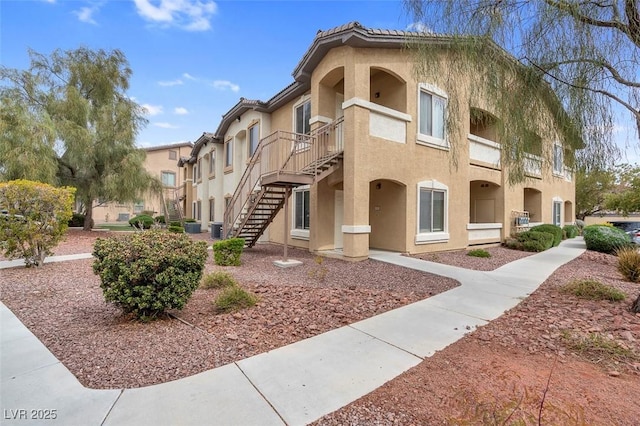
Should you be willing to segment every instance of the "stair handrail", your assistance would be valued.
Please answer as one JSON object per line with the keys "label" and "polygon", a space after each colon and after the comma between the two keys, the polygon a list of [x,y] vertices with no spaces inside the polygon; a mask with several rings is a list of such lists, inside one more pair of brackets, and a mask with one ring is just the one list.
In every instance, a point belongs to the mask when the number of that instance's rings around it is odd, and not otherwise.
{"label": "stair handrail", "polygon": [[[250,195],[261,181],[262,177],[271,173],[310,174],[317,177],[320,164],[313,164],[325,155],[333,153],[337,154],[343,151],[342,125],[343,121],[342,117],[313,131],[309,134],[301,134],[279,130],[272,133],[261,140],[254,154],[251,158],[224,212],[223,235],[228,238],[240,216],[251,199]],[[310,165],[314,165],[313,170],[306,170]]]}

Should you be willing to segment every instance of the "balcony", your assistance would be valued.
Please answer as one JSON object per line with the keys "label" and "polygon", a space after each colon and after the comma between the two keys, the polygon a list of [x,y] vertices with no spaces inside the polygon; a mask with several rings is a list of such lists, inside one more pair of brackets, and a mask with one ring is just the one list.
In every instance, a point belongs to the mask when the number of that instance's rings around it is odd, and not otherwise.
{"label": "balcony", "polygon": [[485,166],[489,166],[496,169],[501,169],[501,147],[499,143],[489,140],[473,134],[468,134],[470,162]]}

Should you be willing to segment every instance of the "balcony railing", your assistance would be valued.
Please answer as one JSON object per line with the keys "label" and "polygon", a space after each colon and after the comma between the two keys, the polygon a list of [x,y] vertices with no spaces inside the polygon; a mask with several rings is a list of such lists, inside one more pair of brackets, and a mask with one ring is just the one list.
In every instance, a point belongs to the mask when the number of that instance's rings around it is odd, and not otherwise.
{"label": "balcony railing", "polygon": [[290,185],[295,186],[303,182],[305,177],[309,180],[313,180],[318,174],[318,167],[324,159],[340,153],[344,150],[343,133],[343,119],[339,118],[333,122],[321,127],[307,135],[279,130],[267,136],[261,140],[244,173],[225,211],[224,220],[224,235],[227,236],[252,198],[252,194],[260,189],[263,178],[269,176],[272,184]]}

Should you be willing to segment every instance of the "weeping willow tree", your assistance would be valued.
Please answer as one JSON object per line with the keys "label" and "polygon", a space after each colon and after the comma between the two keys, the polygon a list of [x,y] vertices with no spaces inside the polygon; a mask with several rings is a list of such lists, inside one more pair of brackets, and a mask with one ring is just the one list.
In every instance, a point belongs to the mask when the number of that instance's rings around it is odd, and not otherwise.
{"label": "weeping willow tree", "polygon": [[[448,105],[449,121],[460,121],[467,105],[458,105],[460,91],[467,90],[472,103],[488,98],[490,112],[498,118],[497,133],[506,155],[501,156],[509,164],[511,181],[521,180],[528,147],[536,144],[535,138],[550,139],[562,137],[566,148],[582,147],[577,158],[580,167],[585,170],[605,168],[618,158],[619,150],[614,140],[615,112],[622,109],[640,135],[640,0],[629,0],[404,0],[405,7],[415,26],[433,34],[447,34],[445,46],[451,51],[445,76],[446,88],[452,94]],[[432,75],[438,65],[439,51],[428,45],[413,42],[418,76]],[[461,74],[472,79],[469,88],[461,87],[457,80]],[[550,162],[549,151],[545,149],[546,159]],[[549,125],[549,113],[555,122]]]}
{"label": "weeping willow tree", "polygon": [[94,200],[128,202],[137,200],[147,191],[162,186],[143,167],[145,152],[135,146],[135,137],[146,122],[142,108],[126,96],[131,70],[123,53],[117,50],[110,52],[80,48],[75,50],[65,51],[56,50],[48,57],[30,50],[31,64],[29,70],[23,71],[1,67],[0,75],[4,84],[0,89],[0,172],[3,179],[29,179],[77,187],[76,198],[84,205],[85,221],[84,228],[89,229],[91,225]]}

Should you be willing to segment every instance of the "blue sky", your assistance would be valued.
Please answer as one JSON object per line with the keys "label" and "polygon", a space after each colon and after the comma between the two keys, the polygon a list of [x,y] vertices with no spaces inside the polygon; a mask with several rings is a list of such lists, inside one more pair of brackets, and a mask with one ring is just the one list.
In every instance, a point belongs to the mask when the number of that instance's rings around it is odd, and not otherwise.
{"label": "blue sky", "polygon": [[137,144],[145,147],[185,141],[194,141],[205,131],[215,131],[221,118],[240,98],[267,100],[293,81],[291,73],[319,30],[325,30],[352,21],[374,28],[406,29],[409,20],[400,1],[227,1],[193,0],[115,0],[105,1],[63,0],[2,0],[0,4],[0,62],[7,67],[25,69],[29,66],[28,48],[47,55],[57,48],[65,50],[85,46],[90,48],[119,49],[125,53],[133,72],[128,95],[147,108],[148,126],[138,135]]}

